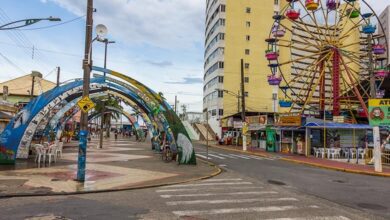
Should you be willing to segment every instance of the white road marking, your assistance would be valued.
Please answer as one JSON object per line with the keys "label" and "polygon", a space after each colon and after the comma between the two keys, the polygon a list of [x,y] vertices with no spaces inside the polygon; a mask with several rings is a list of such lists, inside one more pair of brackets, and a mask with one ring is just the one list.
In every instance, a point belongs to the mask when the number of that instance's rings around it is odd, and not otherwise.
{"label": "white road marking", "polygon": [[260,202],[266,202],[285,201],[299,201],[295,198],[267,198],[263,199],[239,199],[219,200],[202,200],[182,201],[176,201],[166,202],[166,204],[170,206],[180,205],[184,205],[203,204],[217,204],[236,203],[241,203]]}
{"label": "white road marking", "polygon": [[267,207],[255,207],[241,208],[221,209],[201,210],[193,210],[177,211],[173,211],[174,214],[180,216],[184,216],[189,215],[187,216],[202,215],[206,215],[227,214],[239,213],[258,212],[269,212],[282,211],[295,210],[299,208],[295,206],[269,206]]}
{"label": "white road marking", "polygon": [[207,155],[218,158],[219,159],[224,159],[226,158],[213,154],[210,153]]}
{"label": "white road marking", "polygon": [[278,192],[274,191],[257,191],[253,192],[242,192],[224,193],[218,193],[220,194],[213,193],[189,194],[171,195],[160,195],[160,197],[164,198],[181,197],[205,197],[209,196],[226,195],[255,195],[272,194],[278,194]]}
{"label": "white road marking", "polygon": [[204,159],[212,159],[210,157],[206,158],[208,157],[198,154],[195,155]]}
{"label": "white road marking", "polygon": [[[208,191],[215,190],[224,190],[228,189],[235,190],[256,189],[263,189],[263,187],[262,186],[244,187],[246,186],[236,187],[231,187],[227,186],[222,188],[220,187],[216,188],[212,187],[207,188]],[[198,189],[200,188],[195,189],[191,188],[186,188],[188,189],[166,189],[156,190],[157,193],[170,192],[179,192],[194,191],[198,191],[203,190],[205,189]]]}
{"label": "white road marking", "polygon": [[217,153],[220,155],[224,157],[230,158],[233,159],[238,159],[235,157],[231,156],[227,154]]}
{"label": "white road marking", "polygon": [[350,220],[349,218],[342,216],[310,216],[312,217],[308,217],[290,218],[282,218],[266,219],[269,220]]}
{"label": "white road marking", "polygon": [[216,182],[231,181],[240,181],[243,179],[239,178],[232,178],[228,179],[230,178],[227,178],[223,179],[209,179],[201,181],[203,182]]}
{"label": "white road marking", "polygon": [[203,183],[191,184],[177,185],[165,186],[162,188],[176,188],[187,187],[202,186],[206,186],[219,185],[217,186],[226,185],[250,185],[253,183],[249,182],[231,182],[226,183]]}
{"label": "white road marking", "polygon": [[230,155],[235,156],[240,158],[247,159],[247,160],[252,159],[248,157],[243,155],[230,154]]}
{"label": "white road marking", "polygon": [[224,164],[219,164],[218,166],[222,167],[226,167],[228,165]]}
{"label": "white road marking", "polygon": [[249,157],[253,159],[262,160],[265,158],[251,155],[247,155],[247,157]]}

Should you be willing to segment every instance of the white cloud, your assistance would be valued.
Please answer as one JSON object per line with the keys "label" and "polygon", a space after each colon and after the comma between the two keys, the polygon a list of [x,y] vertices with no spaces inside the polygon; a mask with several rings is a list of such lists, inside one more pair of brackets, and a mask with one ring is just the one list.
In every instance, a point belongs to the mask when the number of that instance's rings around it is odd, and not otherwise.
{"label": "white cloud", "polygon": [[[94,0],[94,7],[98,10],[94,15],[94,24],[103,23],[108,27],[110,35],[114,36],[119,40],[126,42],[131,45],[134,44],[140,45],[145,44],[162,48],[191,48],[197,42],[201,42],[203,38],[204,14],[205,2],[196,0],[127,0]],[[44,0],[47,2],[53,2],[73,13],[77,15],[82,15],[86,14],[86,1],[74,0]]]}

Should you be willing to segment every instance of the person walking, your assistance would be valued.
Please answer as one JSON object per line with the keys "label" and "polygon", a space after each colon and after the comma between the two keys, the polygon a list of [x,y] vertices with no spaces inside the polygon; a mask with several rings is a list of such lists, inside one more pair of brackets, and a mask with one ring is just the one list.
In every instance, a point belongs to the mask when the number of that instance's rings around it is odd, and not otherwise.
{"label": "person walking", "polygon": [[118,137],[118,130],[116,129],[114,133],[115,139],[116,141]]}

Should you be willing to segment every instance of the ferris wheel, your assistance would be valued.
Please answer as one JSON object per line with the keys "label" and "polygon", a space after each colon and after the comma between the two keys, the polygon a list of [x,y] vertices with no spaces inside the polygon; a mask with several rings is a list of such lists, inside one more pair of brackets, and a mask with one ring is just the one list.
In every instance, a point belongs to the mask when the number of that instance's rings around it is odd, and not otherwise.
{"label": "ferris wheel", "polygon": [[388,66],[388,55],[387,40],[384,34],[383,28],[379,21],[378,17],[369,5],[363,0],[283,0],[287,5],[281,9],[279,14],[273,16],[274,21],[269,38],[265,40],[268,44],[268,49],[265,54],[266,58],[269,62],[271,73],[268,77],[268,83],[280,89],[282,95],[279,99],[279,107],[286,108],[287,112],[311,115],[329,114],[333,116],[345,115],[367,117],[367,103],[369,98],[382,98],[385,92],[381,88],[383,81],[389,75]]}

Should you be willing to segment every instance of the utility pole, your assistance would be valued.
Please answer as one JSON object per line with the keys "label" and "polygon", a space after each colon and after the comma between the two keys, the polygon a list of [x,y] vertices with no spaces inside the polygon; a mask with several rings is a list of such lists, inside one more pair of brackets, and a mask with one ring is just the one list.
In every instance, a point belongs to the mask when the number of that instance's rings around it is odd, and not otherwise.
{"label": "utility pole", "polygon": [[246,126],[245,119],[245,88],[244,83],[245,85],[244,78],[244,61],[245,60],[241,59],[241,103],[242,107],[241,111],[242,125],[242,137],[243,151],[245,151],[247,150],[246,141],[246,134],[244,134],[244,126]]}
{"label": "utility pole", "polygon": [[[93,13],[94,9],[93,8],[93,0],[88,0],[87,5],[86,31],[85,38],[85,48],[83,64],[83,68],[84,72],[83,77],[83,97],[89,97],[90,75],[92,63],[92,57],[90,55],[92,40]],[[87,143],[88,129],[88,113],[82,112],[80,122],[80,131],[78,161],[77,181],[82,182],[86,181],[85,180],[86,154]]]}
{"label": "utility pole", "polygon": [[60,67],[57,67],[57,88],[60,84]]}
{"label": "utility pole", "polygon": [[30,97],[30,102],[33,98],[34,96],[34,90],[35,80],[35,76],[36,75],[32,74],[32,83]]}

